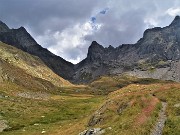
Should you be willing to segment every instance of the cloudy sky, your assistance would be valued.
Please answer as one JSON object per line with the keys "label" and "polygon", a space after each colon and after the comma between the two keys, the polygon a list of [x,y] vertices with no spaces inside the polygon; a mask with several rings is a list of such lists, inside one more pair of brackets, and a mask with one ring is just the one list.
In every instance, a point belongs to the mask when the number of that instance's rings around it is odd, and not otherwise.
{"label": "cloudy sky", "polygon": [[136,43],[137,40],[142,37],[144,29],[155,27],[158,26],[163,27],[170,24],[176,15],[180,15],[180,0],[0,0],[0,20],[4,22],[11,28],[17,28],[23,25],[28,31],[36,40],[40,44],[54,53],[58,55],[71,62],[76,63],[85,58],[87,54],[88,48],[90,46],[91,42],[95,40],[102,45],[106,47],[110,45],[116,47],[122,44],[127,43]]}

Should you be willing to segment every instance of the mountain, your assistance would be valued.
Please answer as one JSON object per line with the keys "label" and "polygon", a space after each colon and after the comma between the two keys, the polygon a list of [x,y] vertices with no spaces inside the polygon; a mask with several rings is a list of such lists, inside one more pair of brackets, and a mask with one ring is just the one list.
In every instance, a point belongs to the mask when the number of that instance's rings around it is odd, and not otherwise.
{"label": "mountain", "polygon": [[163,28],[157,27],[156,28],[148,29],[144,32],[143,37],[135,44],[123,44],[116,48],[110,46],[106,48],[94,41],[92,43],[88,51],[87,58],[85,59],[77,65],[76,64],[76,69],[75,80],[79,80],[79,82],[87,82],[102,75],[130,74],[131,75],[146,78],[154,78],[158,79],[171,80],[180,81],[180,73],[179,75],[180,69],[180,17],[176,16],[172,23],[168,26]]}
{"label": "mountain", "polygon": [[9,29],[6,23],[0,22],[0,41],[13,46],[31,54],[39,57],[45,64],[57,74],[64,78],[74,83],[87,83],[103,75],[118,75],[126,74],[139,77],[146,78],[153,78],[158,79],[180,81],[180,23],[180,17],[176,16],[172,23],[168,26],[163,28],[157,27],[151,29],[147,29],[144,33],[142,38],[138,42],[134,44],[124,44],[119,46],[115,48],[111,46],[106,48],[99,44],[95,41],[93,41],[88,50],[87,57],[79,63],[75,65],[53,54],[49,51],[38,44],[25,29],[23,26],[18,29]]}
{"label": "mountain", "polygon": [[29,53],[30,54],[37,56],[51,69],[57,74],[60,76],[61,76],[66,79],[71,79],[73,72],[73,66],[75,66],[71,63],[66,61],[60,57],[56,56],[46,49],[40,46],[32,37],[26,30],[24,27],[20,27],[19,29],[9,29],[9,27],[4,23],[0,21],[0,41],[13,46],[24,51]]}
{"label": "mountain", "polygon": [[44,90],[52,90],[56,88],[57,87],[72,86],[72,84],[64,79],[57,75],[43,63],[41,59],[35,56],[33,56],[23,51],[12,46],[10,46],[1,42],[0,43],[0,83],[7,82],[13,83],[22,86],[29,89]]}

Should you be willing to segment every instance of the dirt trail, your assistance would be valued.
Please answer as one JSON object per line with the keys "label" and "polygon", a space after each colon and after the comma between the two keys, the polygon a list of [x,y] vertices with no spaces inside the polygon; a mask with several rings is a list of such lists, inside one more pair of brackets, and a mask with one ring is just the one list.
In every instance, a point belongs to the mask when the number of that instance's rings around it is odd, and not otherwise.
{"label": "dirt trail", "polygon": [[167,103],[163,102],[162,103],[162,108],[159,114],[159,117],[157,122],[151,134],[152,135],[162,135],[162,133],[165,121],[166,121],[167,117],[165,113],[167,105]]}

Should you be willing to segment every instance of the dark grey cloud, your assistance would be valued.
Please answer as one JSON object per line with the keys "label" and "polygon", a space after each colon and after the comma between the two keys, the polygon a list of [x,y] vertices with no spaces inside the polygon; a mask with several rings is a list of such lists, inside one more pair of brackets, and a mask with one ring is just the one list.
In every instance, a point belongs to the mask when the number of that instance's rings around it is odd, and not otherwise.
{"label": "dark grey cloud", "polygon": [[36,33],[42,32],[47,29],[58,30],[63,30],[64,28],[74,24],[75,22],[82,21],[91,15],[91,11],[92,11],[95,4],[96,0],[92,0],[89,2],[81,0],[1,0],[0,3],[0,18],[5,21],[7,21],[8,24],[13,27],[18,27],[22,25],[26,25],[30,26],[33,30],[33,31],[38,32]]}
{"label": "dark grey cloud", "polygon": [[112,45],[116,47],[121,44],[128,43],[135,43],[138,39],[142,37],[144,30],[150,27],[160,26],[162,27],[168,25],[173,19],[175,15],[180,14],[180,0],[132,0],[67,0],[0,0],[0,19],[6,23],[12,28],[16,28],[21,26],[25,26],[28,30],[41,45],[49,49],[55,53],[70,61],[77,62],[81,60],[86,57],[87,50],[91,42],[94,40],[105,46]]}

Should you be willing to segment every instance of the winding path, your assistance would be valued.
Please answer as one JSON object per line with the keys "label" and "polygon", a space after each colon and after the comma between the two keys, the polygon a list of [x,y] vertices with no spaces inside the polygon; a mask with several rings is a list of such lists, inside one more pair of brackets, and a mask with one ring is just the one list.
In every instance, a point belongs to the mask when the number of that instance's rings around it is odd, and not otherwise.
{"label": "winding path", "polygon": [[164,125],[167,118],[167,117],[165,113],[167,105],[167,103],[163,102],[162,103],[162,108],[159,114],[159,117],[157,122],[151,134],[152,135],[162,135]]}

